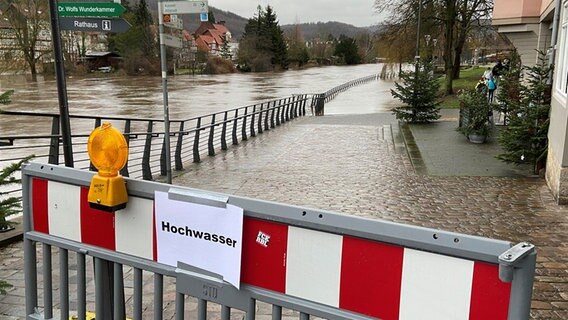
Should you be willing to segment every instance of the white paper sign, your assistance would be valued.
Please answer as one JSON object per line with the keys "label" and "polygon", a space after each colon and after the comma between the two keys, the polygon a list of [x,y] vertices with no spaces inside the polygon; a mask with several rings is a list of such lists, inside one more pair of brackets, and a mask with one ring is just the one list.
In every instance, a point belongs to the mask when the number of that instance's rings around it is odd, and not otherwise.
{"label": "white paper sign", "polygon": [[218,274],[222,275],[224,280],[239,289],[240,285],[241,256],[242,248],[243,209],[230,205],[225,209],[169,199],[167,192],[155,192],[156,235],[157,239],[157,256],[158,262],[176,267],[178,261]]}

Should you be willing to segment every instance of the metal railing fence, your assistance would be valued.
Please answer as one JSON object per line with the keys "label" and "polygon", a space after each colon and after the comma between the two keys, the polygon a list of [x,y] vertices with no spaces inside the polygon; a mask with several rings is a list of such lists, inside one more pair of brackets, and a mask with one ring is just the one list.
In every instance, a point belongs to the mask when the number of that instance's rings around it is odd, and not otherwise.
{"label": "metal railing fence", "polygon": [[[170,135],[172,167],[179,171],[183,170],[185,162],[200,162],[203,156],[213,156],[218,152],[264,132],[275,128],[293,119],[306,115],[306,107],[313,102],[312,95],[294,95],[286,97],[182,120],[170,120]],[[72,132],[80,132],[72,135],[74,167],[82,169],[92,169],[87,152],[87,142],[90,131],[105,122],[109,122],[122,131],[129,145],[129,155],[127,164],[121,171],[122,176],[152,180],[161,175],[166,175],[164,135],[164,123],[163,119],[104,116],[70,115]],[[30,117],[51,119],[51,133],[43,135],[11,136],[0,136],[0,166],[19,160],[33,153],[36,160],[53,164],[62,164],[62,148],[60,130],[60,114],[10,111],[1,111],[2,115],[17,117],[23,121]]]}
{"label": "metal railing fence", "polygon": [[[196,117],[179,120],[170,120],[170,150],[171,168],[178,172],[182,171],[186,163],[193,162],[200,162],[203,156],[213,156],[220,151],[226,150],[230,147],[298,117],[305,116],[308,107],[313,115],[320,116],[324,115],[324,104],[349,88],[378,79],[378,75],[371,75],[344,83],[323,93],[293,95]],[[127,165],[120,171],[123,176],[147,180],[153,180],[167,175],[163,119],[108,116],[102,115],[70,115],[72,136],[71,140],[73,152],[74,168],[95,170],[90,163],[87,152],[87,142],[91,129],[98,127],[104,122],[110,122],[123,132],[129,146],[129,155]],[[59,114],[0,110],[0,116],[10,116],[15,123],[22,123],[24,127],[35,126],[34,131],[44,130],[46,134],[30,135],[0,135],[0,169],[33,154],[35,160],[51,164],[63,164],[63,149]],[[19,195],[21,191],[20,187],[15,187],[7,191],[7,195]],[[48,121],[37,121],[42,118]]]}
{"label": "metal railing fence", "polygon": [[[210,316],[226,320],[236,317],[254,320],[263,301],[263,318],[283,319],[283,309],[294,310],[299,320],[314,317],[352,320],[377,319],[464,319],[528,320],[536,260],[535,247],[527,242],[515,245],[510,242],[351,216],[324,211],[219,194],[147,181],[127,179],[129,202],[126,209],[111,213],[90,209],[83,195],[94,173],[82,170],[32,162],[23,169],[26,319],[50,319],[58,313],[60,319],[67,319],[74,313],[83,320],[86,312],[94,310],[99,319],[190,319],[206,320]],[[172,200],[189,202],[196,201],[194,194],[223,200],[226,204],[242,208],[244,213],[242,243],[240,291],[215,275],[178,262],[177,267],[159,263],[160,239],[155,236],[159,223],[155,199],[156,192],[189,196]],[[194,212],[179,211],[190,221]],[[189,296],[195,299],[191,308],[186,308]],[[94,267],[86,262],[92,257]]]}

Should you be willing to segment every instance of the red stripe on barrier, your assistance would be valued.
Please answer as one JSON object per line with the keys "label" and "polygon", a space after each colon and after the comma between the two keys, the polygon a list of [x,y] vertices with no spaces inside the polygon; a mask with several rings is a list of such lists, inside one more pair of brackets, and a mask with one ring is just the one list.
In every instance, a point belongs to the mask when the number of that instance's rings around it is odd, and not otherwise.
{"label": "red stripe on barrier", "polygon": [[111,250],[115,250],[116,246],[115,236],[114,213],[107,212],[91,208],[88,202],[88,188],[82,187],[81,190],[80,209],[81,221],[81,242]]}
{"label": "red stripe on barrier", "polygon": [[510,298],[511,284],[502,282],[499,278],[499,266],[491,264],[475,261],[474,269],[470,308],[470,320],[481,320],[485,319],[500,320],[504,320],[508,319],[508,313]]}
{"label": "red stripe on barrier", "polygon": [[32,181],[32,200],[33,220],[33,224],[32,228],[34,231],[41,232],[49,234],[48,206],[48,198],[47,193],[48,185],[48,181],[43,179],[33,178]]}
{"label": "red stripe on barrier", "polygon": [[285,294],[286,274],[286,258],[288,235],[288,226],[283,224],[276,223],[245,217],[243,223],[242,267],[241,268],[241,281],[248,284],[275,291]]}
{"label": "red stripe on barrier", "polygon": [[399,312],[404,248],[357,238],[344,236],[343,240],[340,291],[340,308],[387,320],[396,320],[399,316]]}
{"label": "red stripe on barrier", "polygon": [[152,232],[153,234],[153,259],[154,261],[158,261],[157,242],[156,223],[156,218],[155,201],[152,202],[153,212],[153,224],[152,222],[153,228]]}

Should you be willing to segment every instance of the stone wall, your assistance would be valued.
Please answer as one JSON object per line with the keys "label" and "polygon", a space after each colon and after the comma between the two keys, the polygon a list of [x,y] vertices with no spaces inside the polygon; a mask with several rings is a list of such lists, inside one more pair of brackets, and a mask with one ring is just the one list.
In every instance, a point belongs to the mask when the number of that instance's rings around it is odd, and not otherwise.
{"label": "stone wall", "polygon": [[555,154],[549,145],[546,169],[546,179],[548,186],[553,194],[558,204],[565,205],[563,204],[568,204],[568,167],[562,167],[560,163],[556,158]]}

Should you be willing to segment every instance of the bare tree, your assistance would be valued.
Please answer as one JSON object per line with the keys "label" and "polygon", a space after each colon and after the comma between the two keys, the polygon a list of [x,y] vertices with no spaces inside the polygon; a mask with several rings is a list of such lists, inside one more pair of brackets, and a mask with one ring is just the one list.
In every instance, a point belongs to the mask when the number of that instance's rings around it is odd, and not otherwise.
{"label": "bare tree", "polygon": [[[453,94],[453,80],[459,77],[459,69],[461,57],[466,40],[473,27],[481,25],[480,21],[488,18],[493,7],[493,0],[375,0],[374,8],[378,12],[389,12],[390,16],[387,23],[404,25],[408,28],[420,28],[423,34],[427,33],[435,36],[443,47],[444,68],[446,76],[445,93]],[[416,32],[412,40],[410,32],[405,34],[410,37],[405,40],[411,43],[416,37]],[[418,16],[419,8],[422,14],[419,22]]]}
{"label": "bare tree", "polygon": [[15,45],[21,51],[23,58],[28,66],[34,81],[37,77],[37,64],[45,53],[52,51],[49,46],[50,42],[44,40],[45,31],[49,29],[47,1],[37,0],[2,0],[0,3],[0,10],[4,19],[12,26]]}

